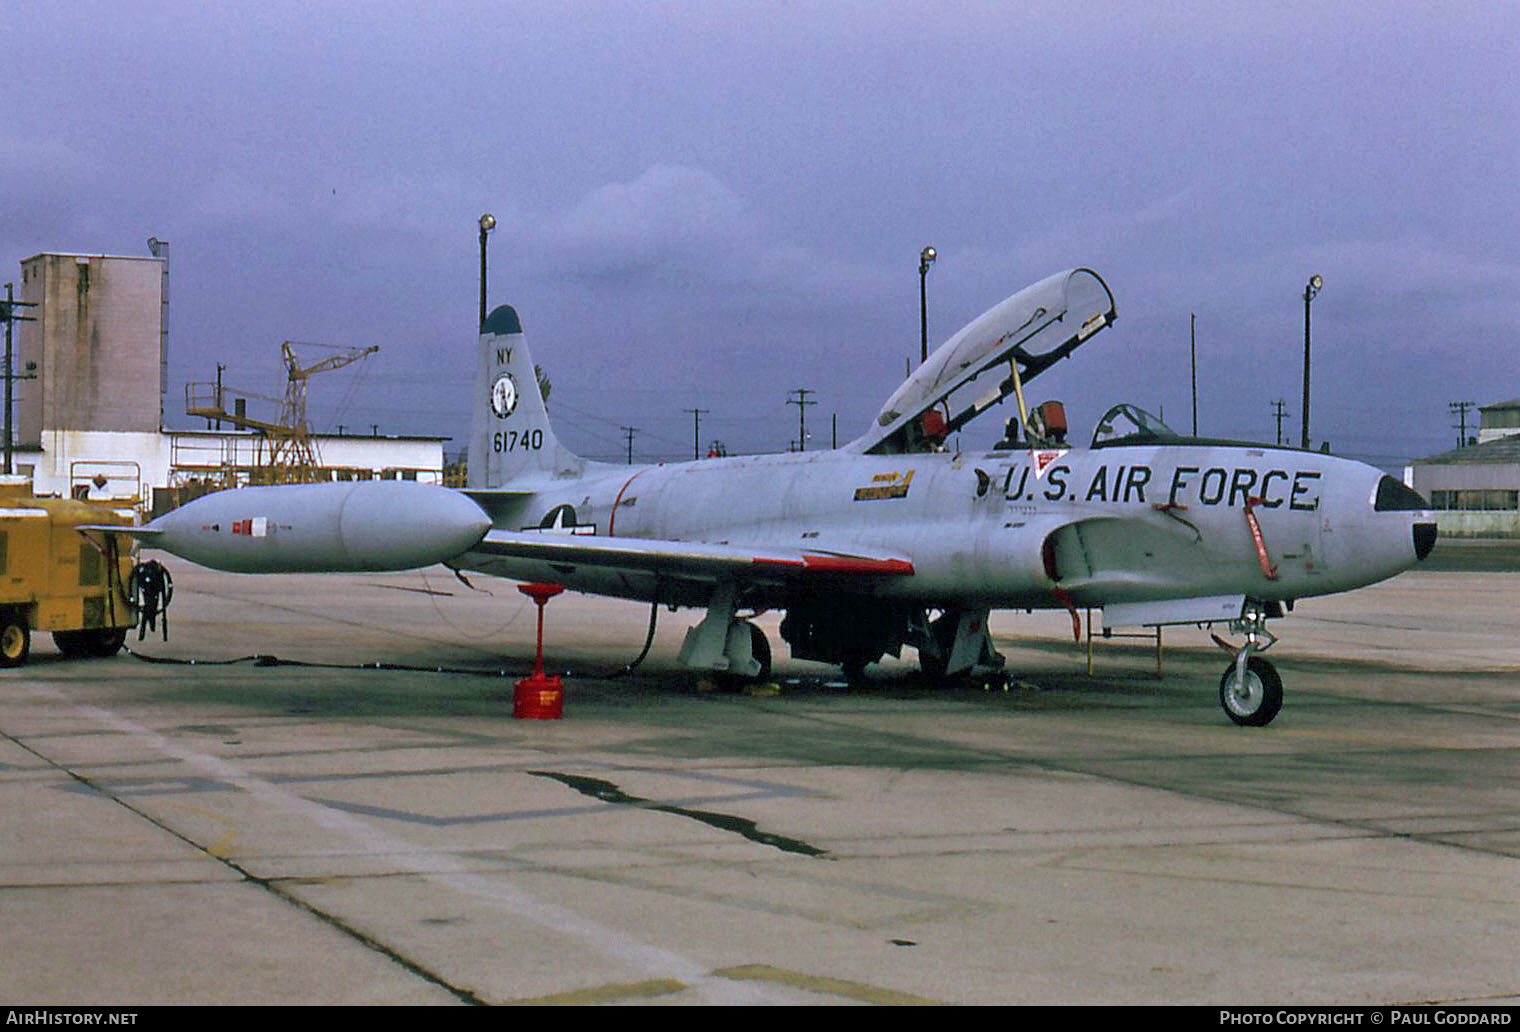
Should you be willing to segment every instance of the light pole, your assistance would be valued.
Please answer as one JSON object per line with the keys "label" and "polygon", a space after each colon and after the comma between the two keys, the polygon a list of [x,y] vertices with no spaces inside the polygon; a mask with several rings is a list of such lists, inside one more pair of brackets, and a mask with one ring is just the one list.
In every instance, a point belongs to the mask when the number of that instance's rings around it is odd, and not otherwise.
{"label": "light pole", "polygon": [[921,322],[921,363],[927,360],[928,351],[927,346],[926,278],[929,268],[937,258],[937,251],[931,246],[926,246],[921,251],[919,268],[920,282]]}
{"label": "light pole", "polygon": [[1310,361],[1311,339],[1310,305],[1323,285],[1322,276],[1316,274],[1311,277],[1306,285],[1303,297],[1304,303],[1304,347],[1303,390],[1301,420],[1302,424],[1301,447],[1307,451],[1310,446],[1309,419],[1310,393]]}
{"label": "light pole", "polygon": [[1197,405],[1196,358],[1196,314],[1192,312],[1190,326],[1190,350],[1192,401],[1192,431],[1195,439],[1198,435]]}
{"label": "light pole", "polygon": [[496,221],[493,215],[488,212],[480,216],[479,221],[480,263],[480,288],[479,321],[482,330],[487,317],[487,235],[496,227]]}

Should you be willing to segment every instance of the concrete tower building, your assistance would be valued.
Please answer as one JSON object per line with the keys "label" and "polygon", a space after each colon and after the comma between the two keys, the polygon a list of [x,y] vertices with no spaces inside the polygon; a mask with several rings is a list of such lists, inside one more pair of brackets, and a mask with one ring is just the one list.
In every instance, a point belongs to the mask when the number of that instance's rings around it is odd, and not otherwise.
{"label": "concrete tower building", "polygon": [[16,385],[18,462],[31,466],[37,491],[67,494],[104,476],[113,495],[141,495],[144,481],[162,481],[153,473],[168,466],[167,448],[160,432],[163,420],[163,263],[162,258],[41,254],[22,261],[21,299],[35,303],[36,322],[21,324],[17,352],[18,367],[36,362],[36,378]]}

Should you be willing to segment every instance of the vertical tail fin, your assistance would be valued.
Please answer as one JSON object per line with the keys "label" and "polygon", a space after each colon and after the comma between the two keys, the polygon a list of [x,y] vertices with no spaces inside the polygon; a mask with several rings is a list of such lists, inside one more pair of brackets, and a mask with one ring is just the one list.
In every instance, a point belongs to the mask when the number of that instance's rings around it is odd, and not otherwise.
{"label": "vertical tail fin", "polygon": [[491,313],[481,331],[469,456],[468,488],[499,488],[520,477],[534,474],[575,475],[585,463],[559,444],[550,426],[543,396],[516,310],[509,306],[500,306]]}

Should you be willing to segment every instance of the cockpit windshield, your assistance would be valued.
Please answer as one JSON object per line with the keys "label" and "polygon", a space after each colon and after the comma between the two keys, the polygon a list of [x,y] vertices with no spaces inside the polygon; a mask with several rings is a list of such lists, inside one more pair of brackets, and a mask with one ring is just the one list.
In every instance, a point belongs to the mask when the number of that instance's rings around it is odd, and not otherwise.
{"label": "cockpit windshield", "polygon": [[1092,448],[1122,444],[1140,444],[1169,443],[1181,440],[1180,436],[1156,416],[1132,404],[1124,403],[1112,407],[1098,423],[1092,441]]}

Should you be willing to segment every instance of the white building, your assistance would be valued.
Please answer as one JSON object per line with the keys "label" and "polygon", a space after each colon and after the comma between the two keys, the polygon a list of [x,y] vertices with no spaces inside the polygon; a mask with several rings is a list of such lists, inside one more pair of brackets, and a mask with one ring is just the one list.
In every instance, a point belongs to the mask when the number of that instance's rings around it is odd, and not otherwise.
{"label": "white building", "polygon": [[[27,312],[35,321],[16,324],[15,371],[31,370],[35,377],[14,383],[15,423],[12,432],[14,472],[32,476],[36,493],[138,499],[158,512],[170,506],[178,488],[195,487],[257,462],[257,435],[246,432],[164,430],[167,381],[167,247],[153,243],[163,257],[42,254],[23,260],[20,299],[37,305]],[[317,434],[313,439],[323,468],[334,479],[388,478],[441,482],[443,473],[443,438]]]}
{"label": "white building", "polygon": [[1520,435],[1520,398],[1480,407],[1480,427],[1477,438],[1477,443],[1482,444],[1509,436]]}
{"label": "white building", "polygon": [[1480,407],[1482,421],[1478,436],[1459,448],[1413,462],[1406,470],[1405,481],[1430,501],[1442,536],[1520,536],[1520,398]]}

